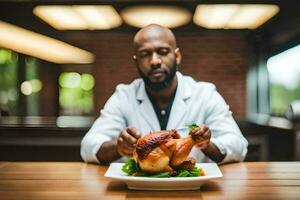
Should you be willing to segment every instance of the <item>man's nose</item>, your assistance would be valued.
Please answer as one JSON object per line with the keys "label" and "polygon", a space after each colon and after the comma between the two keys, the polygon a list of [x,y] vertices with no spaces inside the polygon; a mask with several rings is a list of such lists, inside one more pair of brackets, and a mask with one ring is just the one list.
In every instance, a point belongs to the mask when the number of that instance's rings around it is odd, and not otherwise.
{"label": "man's nose", "polygon": [[156,66],[157,65],[161,65],[161,61],[162,63],[160,56],[156,53],[154,52],[152,55],[151,59],[151,63],[149,64]]}

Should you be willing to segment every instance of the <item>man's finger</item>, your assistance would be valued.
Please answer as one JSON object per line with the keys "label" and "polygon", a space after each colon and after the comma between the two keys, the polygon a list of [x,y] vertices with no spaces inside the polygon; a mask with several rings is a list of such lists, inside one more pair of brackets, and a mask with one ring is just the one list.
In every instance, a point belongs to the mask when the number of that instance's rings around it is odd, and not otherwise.
{"label": "man's finger", "polygon": [[196,147],[201,149],[203,147],[203,143],[198,143],[200,144],[196,144]]}
{"label": "man's finger", "polygon": [[200,128],[194,132],[194,136],[195,135],[198,137],[202,137],[205,132],[205,130],[204,132],[202,128]]}
{"label": "man's finger", "polygon": [[140,138],[141,135],[138,130],[132,127],[128,127],[126,130],[127,132],[135,138],[137,139]]}
{"label": "man's finger", "polygon": [[129,143],[128,141],[124,141],[122,144],[122,147],[125,148],[133,150],[134,148],[134,144]]}
{"label": "man's finger", "polygon": [[205,139],[209,139],[211,136],[211,135],[210,131],[206,131],[206,133],[205,131],[201,137]]}
{"label": "man's finger", "polygon": [[119,144],[118,148],[118,152],[123,156],[133,155],[132,154],[134,150],[134,147],[130,144],[125,141],[123,143]]}
{"label": "man's finger", "polygon": [[135,142],[138,140],[127,132],[125,130],[121,136],[124,140],[131,144],[137,143]]}
{"label": "man's finger", "polygon": [[132,156],[133,152],[133,150],[131,149],[124,148],[121,150],[121,154],[125,156]]}
{"label": "man's finger", "polygon": [[207,147],[209,143],[210,142],[202,142],[196,145],[196,147],[200,149],[203,149]]}
{"label": "man's finger", "polygon": [[120,136],[119,136],[117,141],[118,143],[119,145],[119,143],[123,143],[124,139]]}
{"label": "man's finger", "polygon": [[134,147],[132,146],[126,146],[125,149],[130,152],[133,152],[134,151]]}

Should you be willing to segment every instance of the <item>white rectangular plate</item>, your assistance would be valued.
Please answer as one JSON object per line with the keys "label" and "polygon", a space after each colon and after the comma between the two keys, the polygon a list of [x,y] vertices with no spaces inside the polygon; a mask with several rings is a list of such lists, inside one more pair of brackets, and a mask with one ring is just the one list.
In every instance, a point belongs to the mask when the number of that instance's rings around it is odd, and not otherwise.
{"label": "white rectangular plate", "polygon": [[104,176],[112,179],[122,181],[126,183],[129,189],[142,190],[195,190],[200,189],[201,186],[209,180],[219,178],[223,176],[217,164],[213,163],[197,163],[196,166],[204,169],[205,176],[195,177],[183,177],[161,178],[137,177],[131,176],[127,176],[121,169],[124,163],[112,163],[109,167]]}

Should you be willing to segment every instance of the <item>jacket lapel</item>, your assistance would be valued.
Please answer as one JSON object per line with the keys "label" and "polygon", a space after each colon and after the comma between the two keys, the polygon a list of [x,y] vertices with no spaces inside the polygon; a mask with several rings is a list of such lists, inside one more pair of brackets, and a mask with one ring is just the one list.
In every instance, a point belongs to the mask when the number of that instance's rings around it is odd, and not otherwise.
{"label": "jacket lapel", "polygon": [[152,131],[160,130],[160,126],[158,120],[151,102],[146,92],[144,82],[140,82],[142,83],[140,84],[137,92],[137,99],[139,103],[139,110],[141,114],[150,127],[151,127]]}
{"label": "jacket lapel", "polygon": [[[177,76],[178,84],[176,93],[169,118],[167,126],[167,130],[178,128],[183,126],[186,124],[182,124],[185,116],[187,112],[187,109],[186,100],[190,98],[192,94],[190,88],[186,82],[184,82],[183,77],[181,73],[177,72]],[[148,124],[150,128],[151,126],[152,131],[160,130],[160,125],[151,102],[146,92],[144,82],[142,81],[137,91],[137,99],[139,103],[139,111],[144,119]]]}
{"label": "jacket lapel", "polygon": [[172,106],[171,111],[168,122],[167,127],[168,130],[173,129],[175,129],[183,126],[186,124],[183,124],[183,120],[186,114],[187,110],[186,100],[191,97],[191,91],[186,82],[183,82],[183,77],[181,73],[177,72],[177,76],[178,84],[176,93],[174,101]]}

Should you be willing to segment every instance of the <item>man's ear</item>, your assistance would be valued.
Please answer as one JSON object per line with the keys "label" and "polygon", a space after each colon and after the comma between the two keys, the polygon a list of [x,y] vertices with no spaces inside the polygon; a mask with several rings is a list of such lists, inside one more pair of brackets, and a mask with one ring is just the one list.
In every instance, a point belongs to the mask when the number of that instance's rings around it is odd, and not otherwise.
{"label": "man's ear", "polygon": [[182,58],[181,53],[179,48],[176,48],[175,50],[176,64],[179,65],[180,65],[181,61]]}
{"label": "man's ear", "polygon": [[132,55],[134,56],[132,57],[134,62],[135,62],[136,66],[137,64],[138,66],[137,57],[136,55]]}

